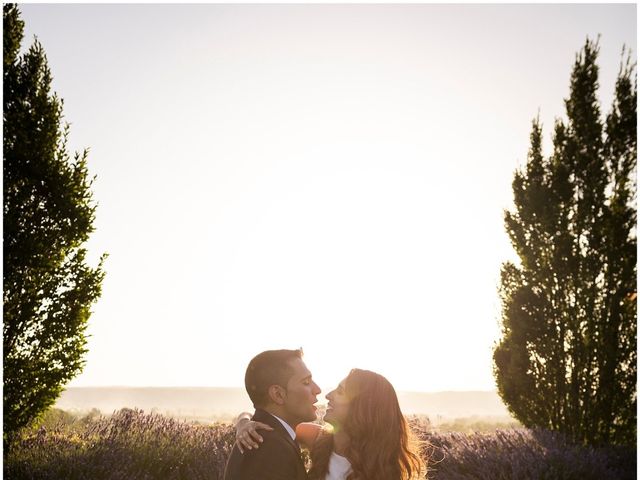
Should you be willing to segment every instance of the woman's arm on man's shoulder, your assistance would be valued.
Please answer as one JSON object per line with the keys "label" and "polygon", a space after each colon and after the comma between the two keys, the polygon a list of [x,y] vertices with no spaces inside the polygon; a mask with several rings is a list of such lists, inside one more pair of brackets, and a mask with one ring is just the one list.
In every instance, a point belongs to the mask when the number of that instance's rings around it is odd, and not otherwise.
{"label": "woman's arm on man's shoulder", "polygon": [[243,412],[237,416],[233,423],[236,431],[236,443],[241,453],[244,453],[245,449],[249,450],[258,448],[259,444],[263,442],[263,439],[261,435],[257,433],[257,429],[261,429],[269,431],[274,429],[270,426],[263,423],[251,420],[252,414],[247,412]]}
{"label": "woman's arm on man's shoulder", "polygon": [[[242,454],[246,448],[249,450],[258,448],[263,439],[261,435],[256,430],[261,429],[272,431],[273,428],[263,423],[250,420],[253,417],[247,412],[243,412],[236,417],[234,424],[236,431],[236,441]],[[301,423],[295,428],[296,438],[301,445],[311,449],[322,428],[320,425],[313,423]]]}

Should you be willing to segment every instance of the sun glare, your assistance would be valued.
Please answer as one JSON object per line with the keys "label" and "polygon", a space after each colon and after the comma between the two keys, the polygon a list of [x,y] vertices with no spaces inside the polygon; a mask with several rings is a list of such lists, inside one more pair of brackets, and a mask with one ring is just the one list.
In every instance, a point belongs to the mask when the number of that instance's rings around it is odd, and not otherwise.
{"label": "sun glare", "polygon": [[503,226],[503,210],[511,204],[512,172],[526,160],[531,120],[540,110],[547,137],[568,93],[570,67],[586,36],[602,33],[602,91],[612,92],[622,44],[635,45],[635,24],[622,6],[606,10],[586,5],[24,5],[25,40],[37,34],[45,49],[71,127],[70,150],[90,147],[89,166],[99,207],[89,249],[94,256],[109,252],[102,297],[92,310],[86,369],[70,386],[115,385],[242,386],[247,361],[263,349],[304,347],[306,362],[326,395],[354,366],[384,374],[399,391],[494,390],[491,356],[499,331],[498,276],[501,262],[514,257]]}

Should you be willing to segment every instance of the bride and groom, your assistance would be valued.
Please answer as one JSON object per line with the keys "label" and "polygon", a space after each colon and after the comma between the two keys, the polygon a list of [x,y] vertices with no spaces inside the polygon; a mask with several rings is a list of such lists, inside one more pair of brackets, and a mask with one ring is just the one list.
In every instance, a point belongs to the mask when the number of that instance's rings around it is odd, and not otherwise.
{"label": "bride and groom", "polygon": [[[273,350],[262,352],[251,360],[245,373],[245,387],[256,410],[253,416],[246,413],[240,415],[237,422],[237,439],[227,463],[224,480],[411,480],[424,477],[425,466],[419,452],[419,446],[402,414],[394,388],[383,376],[366,370],[353,369],[337,388],[326,395],[328,403],[324,421],[333,428],[325,428],[313,422],[317,417],[315,404],[321,391],[302,359],[302,350]],[[311,467],[307,473],[301,451],[301,445],[310,451]]]}

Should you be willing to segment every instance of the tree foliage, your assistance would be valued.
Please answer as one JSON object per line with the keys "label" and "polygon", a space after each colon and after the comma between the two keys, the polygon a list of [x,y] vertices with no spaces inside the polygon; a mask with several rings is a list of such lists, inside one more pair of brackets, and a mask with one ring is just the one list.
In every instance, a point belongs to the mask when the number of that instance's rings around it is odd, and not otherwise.
{"label": "tree foliage", "polygon": [[573,67],[569,98],[565,100],[567,121],[556,120],[553,142],[553,154],[547,159],[542,154],[542,126],[534,119],[526,167],[514,174],[513,187],[515,210],[505,212],[506,229],[520,263],[505,262],[501,269],[502,337],[494,351],[494,372],[499,392],[512,414],[526,426],[547,428],[565,433],[575,441],[588,444],[636,444],[637,371],[636,270],[637,266],[636,235],[636,90],[635,67],[628,58],[621,67],[617,80],[613,107],[603,123],[596,94],[598,88],[597,43],[587,40]]}
{"label": "tree foliage", "polygon": [[5,442],[18,429],[26,425],[54,402],[65,384],[82,370],[86,343],[85,332],[91,304],[99,297],[104,273],[102,269],[103,258],[95,269],[85,262],[86,251],[82,246],[92,231],[95,213],[86,161],[87,151],[70,158],[66,148],[68,125],[62,123],[62,101],[50,93],[51,75],[42,46],[36,41],[23,56],[19,55],[24,25],[16,5],[4,4],[3,9],[3,91],[4,95],[3,124],[3,226],[4,230],[3,273],[4,425]]}

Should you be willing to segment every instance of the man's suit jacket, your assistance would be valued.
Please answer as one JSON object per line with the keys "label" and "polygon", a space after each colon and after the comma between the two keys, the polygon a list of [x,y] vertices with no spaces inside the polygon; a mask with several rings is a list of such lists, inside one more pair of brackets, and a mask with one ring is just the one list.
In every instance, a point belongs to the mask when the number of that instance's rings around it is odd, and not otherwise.
{"label": "man's suit jacket", "polygon": [[223,480],[307,480],[307,476],[299,445],[291,437],[279,420],[264,410],[257,409],[252,419],[269,425],[275,429],[272,431],[258,430],[264,440],[257,449],[245,450],[242,455],[235,444],[227,463]]}

